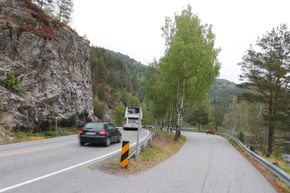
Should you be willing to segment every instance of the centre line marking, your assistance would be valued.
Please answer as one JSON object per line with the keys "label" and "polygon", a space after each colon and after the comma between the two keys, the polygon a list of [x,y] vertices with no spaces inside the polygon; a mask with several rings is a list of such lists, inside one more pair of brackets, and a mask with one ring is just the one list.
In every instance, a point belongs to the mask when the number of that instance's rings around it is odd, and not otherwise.
{"label": "centre line marking", "polygon": [[[46,178],[62,173],[73,169],[87,164],[94,161],[97,161],[110,156],[116,154],[121,151],[121,148],[119,149],[104,155],[91,159],[69,167],[53,172],[36,178],[30,180],[17,184],[1,189],[0,188],[0,193],[4,192],[20,187],[34,182],[39,181]],[[141,142],[147,138],[149,134],[149,131],[146,130],[147,133],[145,137],[140,140],[140,142]],[[135,145],[136,143],[135,141],[131,146],[131,147]]]}

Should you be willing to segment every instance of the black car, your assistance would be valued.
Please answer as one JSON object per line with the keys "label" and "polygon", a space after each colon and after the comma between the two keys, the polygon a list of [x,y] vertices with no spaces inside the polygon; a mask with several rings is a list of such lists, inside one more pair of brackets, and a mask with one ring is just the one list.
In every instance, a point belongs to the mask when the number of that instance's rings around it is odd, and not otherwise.
{"label": "black car", "polygon": [[122,136],[120,131],[111,123],[103,123],[93,122],[91,123],[87,123],[84,127],[79,130],[79,133],[80,145],[85,145],[86,143],[95,144],[101,143],[105,145],[105,146],[109,146],[112,142],[116,142],[120,144]]}

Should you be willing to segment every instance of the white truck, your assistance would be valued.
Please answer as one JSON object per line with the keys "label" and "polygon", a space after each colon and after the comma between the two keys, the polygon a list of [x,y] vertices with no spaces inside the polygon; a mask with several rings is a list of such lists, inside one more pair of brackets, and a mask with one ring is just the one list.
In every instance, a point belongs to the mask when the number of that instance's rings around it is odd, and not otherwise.
{"label": "white truck", "polygon": [[139,126],[139,120],[141,121],[140,124],[141,129],[142,127],[143,118],[142,115],[142,108],[140,107],[126,107],[124,121],[123,129],[125,130],[132,129],[137,130]]}

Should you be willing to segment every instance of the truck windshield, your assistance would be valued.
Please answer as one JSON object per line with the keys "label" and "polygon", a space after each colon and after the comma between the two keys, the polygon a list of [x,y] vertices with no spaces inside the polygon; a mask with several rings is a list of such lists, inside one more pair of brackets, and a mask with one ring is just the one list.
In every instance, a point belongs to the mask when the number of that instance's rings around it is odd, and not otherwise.
{"label": "truck windshield", "polygon": [[128,109],[128,113],[131,114],[138,114],[139,112],[139,108],[135,108],[129,107]]}

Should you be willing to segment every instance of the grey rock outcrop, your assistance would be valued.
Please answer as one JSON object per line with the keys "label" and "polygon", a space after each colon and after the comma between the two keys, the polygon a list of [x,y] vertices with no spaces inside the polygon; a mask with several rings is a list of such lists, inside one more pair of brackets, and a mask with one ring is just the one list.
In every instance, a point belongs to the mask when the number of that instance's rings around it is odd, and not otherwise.
{"label": "grey rock outcrop", "polygon": [[[63,120],[77,123],[93,115],[91,75],[88,52],[89,43],[68,27],[57,21],[50,18],[28,0],[0,0],[0,106],[0,126],[6,130],[17,129],[40,129],[48,126],[49,120],[57,116]],[[9,72],[15,72],[16,76],[20,84],[20,91],[16,92],[3,83]],[[1,114],[9,114],[9,124],[1,124],[8,121],[1,119],[8,116],[1,116]]]}

